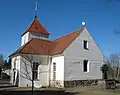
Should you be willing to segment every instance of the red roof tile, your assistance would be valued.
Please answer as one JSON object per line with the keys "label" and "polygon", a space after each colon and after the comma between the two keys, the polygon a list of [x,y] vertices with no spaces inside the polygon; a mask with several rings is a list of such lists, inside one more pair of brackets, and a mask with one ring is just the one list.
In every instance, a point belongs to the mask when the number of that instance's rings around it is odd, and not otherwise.
{"label": "red roof tile", "polygon": [[36,18],[35,17],[33,21],[28,28],[22,35],[23,35],[27,32],[30,31],[28,32],[32,32],[39,33],[49,35],[50,34],[40,23],[37,17]]}
{"label": "red roof tile", "polygon": [[69,43],[70,45],[72,41],[82,32],[84,28],[80,28],[82,29],[76,31],[69,34],[56,39],[56,40],[53,41],[57,43],[56,46],[56,48],[55,46],[53,50],[51,50],[52,55],[53,54],[55,54],[63,52],[69,45]]}
{"label": "red roof tile", "polygon": [[56,39],[52,41],[48,40],[39,39],[35,38],[32,38],[29,42],[24,45],[11,55],[10,56],[14,55],[15,54],[20,53],[35,54],[48,55],[52,55],[62,53],[72,42],[83,30],[85,28],[81,28],[81,29],[76,31],[69,34]]}

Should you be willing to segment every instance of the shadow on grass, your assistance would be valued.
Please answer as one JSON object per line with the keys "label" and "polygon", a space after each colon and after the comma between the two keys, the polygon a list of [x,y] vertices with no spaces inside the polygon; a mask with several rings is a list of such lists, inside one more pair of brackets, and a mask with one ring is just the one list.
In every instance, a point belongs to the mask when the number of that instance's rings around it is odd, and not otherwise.
{"label": "shadow on grass", "polygon": [[[40,91],[36,90],[34,90],[34,95],[75,95],[78,93],[76,92],[65,92],[65,90],[61,91],[47,90],[43,91],[45,90]],[[0,95],[32,95],[32,92],[30,91],[10,91],[4,90],[6,91],[0,91]]]}

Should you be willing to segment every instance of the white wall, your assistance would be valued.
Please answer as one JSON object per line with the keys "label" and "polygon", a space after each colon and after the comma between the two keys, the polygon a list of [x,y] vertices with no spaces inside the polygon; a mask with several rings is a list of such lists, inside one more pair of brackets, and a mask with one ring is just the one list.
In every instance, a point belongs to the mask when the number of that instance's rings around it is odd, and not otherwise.
{"label": "white wall", "polygon": [[[12,58],[11,63],[11,76],[10,83],[13,84],[13,70],[15,67],[17,72],[18,71],[19,73],[20,67],[20,56],[16,56]],[[17,65],[14,65],[15,64]]]}
{"label": "white wall", "polygon": [[[94,79],[101,79],[102,77],[102,72],[100,71],[100,67],[102,66],[104,58],[102,53],[97,45],[87,30],[85,29],[69,46],[63,53],[65,58],[65,81],[75,80],[79,80]],[[89,72],[84,72],[83,69],[83,62],[84,60],[88,60],[89,62]],[[83,47],[83,41],[86,40],[88,41],[88,50],[85,50]]]}
{"label": "white wall", "polygon": [[[27,65],[28,67],[27,68],[29,72],[33,72],[30,70],[32,70],[30,66],[29,66],[31,63],[27,60],[26,56],[27,58],[28,56],[30,61],[32,58],[32,63],[34,62],[38,62],[40,64],[38,68],[39,68],[38,73],[39,73],[38,76],[38,80],[35,80],[35,83],[38,83],[34,85],[40,86],[48,86],[49,84],[49,71],[48,66],[49,68],[48,61],[49,61],[48,56],[40,55],[24,55],[26,54],[22,55],[24,54],[20,55],[23,56],[21,58],[20,69],[20,74],[23,76],[20,76],[20,85],[18,86],[22,87],[26,87],[28,84],[29,88],[31,85],[31,81],[30,80],[25,78],[26,77],[24,73],[23,75],[21,72],[24,72],[25,74],[25,64],[26,63],[29,65]],[[31,73],[29,74],[30,76],[31,78]],[[24,64],[24,62],[22,61],[26,61]],[[38,84],[39,82],[39,85]]]}
{"label": "white wall", "polygon": [[[11,62],[12,64],[11,67],[12,65],[11,69],[15,68],[19,70],[20,68],[20,56],[16,56],[12,58],[12,62]],[[16,64],[14,68],[14,62]]]}
{"label": "white wall", "polygon": [[50,35],[46,35],[38,33],[30,32],[25,33],[22,37],[21,46],[28,42],[29,40],[33,38],[37,38],[41,39],[48,40],[49,36]]}
{"label": "white wall", "polygon": [[[31,86],[32,83],[31,83],[30,79],[32,79],[32,70],[30,66],[32,64],[27,60],[25,59],[27,58],[23,58],[25,57],[21,55],[20,64],[19,78],[19,87],[24,87]],[[26,67],[27,69],[27,71],[30,73],[28,74],[26,73]],[[29,77],[26,76],[27,74],[28,76]]]}
{"label": "white wall", "polygon": [[2,72],[6,73],[8,76],[11,76],[11,69],[8,69]]}
{"label": "white wall", "polygon": [[28,32],[22,36],[21,46],[22,46],[30,40],[29,36],[29,32]]}
{"label": "white wall", "polygon": [[38,79],[40,80],[39,84],[42,86],[49,86],[49,65],[48,64],[46,65],[39,65],[39,66],[38,69],[39,67],[38,73],[39,71]]}
{"label": "white wall", "polygon": [[83,60],[85,60],[80,58],[76,59],[73,59],[65,58],[65,81],[77,80],[81,80],[94,79],[102,79],[102,72],[100,70],[101,65],[102,67],[103,62],[101,61],[91,60],[87,59],[89,60],[88,72],[84,72],[83,69]]}
{"label": "white wall", "polygon": [[51,69],[51,82],[52,84],[53,76],[53,64],[55,61],[56,65],[56,81],[59,82],[60,85],[63,86],[64,86],[64,56],[53,56],[52,60]]}

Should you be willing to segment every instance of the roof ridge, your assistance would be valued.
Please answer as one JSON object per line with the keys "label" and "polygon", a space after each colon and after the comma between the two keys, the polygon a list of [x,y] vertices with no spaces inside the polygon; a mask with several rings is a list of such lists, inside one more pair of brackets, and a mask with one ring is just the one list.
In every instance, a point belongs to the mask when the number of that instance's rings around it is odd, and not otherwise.
{"label": "roof ridge", "polygon": [[34,19],[30,25],[30,27],[28,27],[27,31],[30,29],[35,21],[35,19],[36,19],[38,18],[34,18]]}
{"label": "roof ridge", "polygon": [[33,21],[34,23],[36,18],[34,18],[30,24],[30,26],[28,26],[27,30],[24,31],[21,36],[23,36],[27,31],[28,33],[28,30],[32,27],[33,23]]}
{"label": "roof ridge", "polygon": [[74,31],[64,35],[57,38],[52,41],[54,41],[61,38],[69,35],[78,31],[80,31],[85,28],[81,28],[79,29],[78,29]]}

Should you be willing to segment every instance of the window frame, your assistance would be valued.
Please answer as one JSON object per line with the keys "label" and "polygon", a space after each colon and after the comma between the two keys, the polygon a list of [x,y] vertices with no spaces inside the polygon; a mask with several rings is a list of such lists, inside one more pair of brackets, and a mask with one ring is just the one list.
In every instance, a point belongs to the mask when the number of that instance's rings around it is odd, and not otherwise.
{"label": "window frame", "polygon": [[86,50],[88,50],[88,41],[87,40],[83,40],[83,48]]}
{"label": "window frame", "polygon": [[[84,73],[88,73],[89,71],[89,60],[83,60],[83,71]],[[86,68],[88,69],[85,71],[85,66],[84,68],[85,64],[84,62],[86,61],[87,61],[86,67],[87,66]]]}
{"label": "window frame", "polygon": [[[33,76],[33,80],[38,80],[38,69],[39,63],[37,62],[33,62],[32,67],[33,73],[32,71]],[[35,65],[34,66],[34,64],[35,64]],[[36,73],[36,74],[35,75],[35,73]]]}

